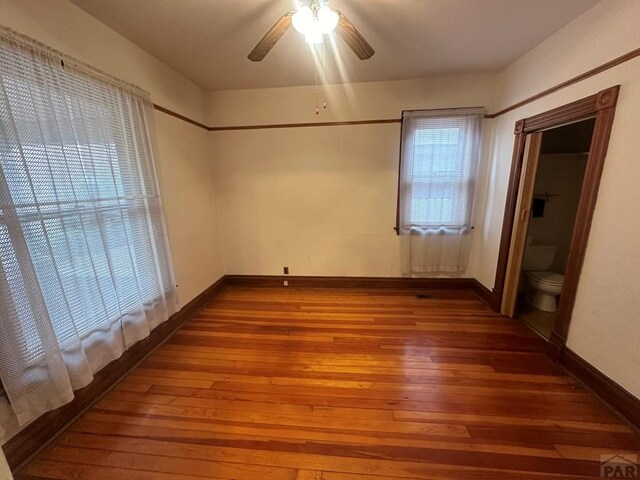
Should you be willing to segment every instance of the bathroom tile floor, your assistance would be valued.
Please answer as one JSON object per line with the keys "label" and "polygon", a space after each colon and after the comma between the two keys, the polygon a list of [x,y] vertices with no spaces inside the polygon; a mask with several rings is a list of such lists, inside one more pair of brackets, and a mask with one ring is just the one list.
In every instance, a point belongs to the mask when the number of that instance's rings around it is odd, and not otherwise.
{"label": "bathroom tile floor", "polygon": [[549,339],[557,316],[557,312],[550,313],[539,310],[530,305],[523,297],[518,303],[518,317],[524,321],[529,325],[537,332],[545,338]]}

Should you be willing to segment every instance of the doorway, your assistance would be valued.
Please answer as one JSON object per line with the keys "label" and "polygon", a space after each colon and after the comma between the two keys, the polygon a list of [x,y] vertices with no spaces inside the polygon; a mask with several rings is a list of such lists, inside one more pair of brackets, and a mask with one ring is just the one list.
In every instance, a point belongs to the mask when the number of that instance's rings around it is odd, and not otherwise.
{"label": "doorway", "polygon": [[[564,349],[587,243],[618,96],[619,86],[615,86],[588,97],[517,122],[515,126],[515,142],[493,294],[495,303],[500,306],[503,314],[513,316],[526,310],[528,302],[531,306],[547,305],[553,315],[545,319],[528,319],[549,341],[549,356],[558,360]],[[551,205],[555,198],[557,208],[561,197],[573,198],[574,204],[564,216],[562,232],[553,237],[539,225],[545,217],[548,221],[560,212]],[[568,169],[574,187],[563,187],[555,173],[560,168]],[[527,256],[526,270],[542,272],[539,279],[522,274],[525,252]],[[535,300],[536,290],[546,289],[547,296]],[[564,153],[573,158],[569,163],[559,164]],[[544,262],[549,268],[537,270]],[[539,261],[532,266],[531,261],[535,261],[535,256]]]}
{"label": "doorway", "polygon": [[525,175],[534,181],[528,186],[523,186],[522,199],[523,208],[528,217],[519,225],[524,241],[519,271],[514,271],[513,294],[504,298],[502,313],[523,320],[540,335],[548,340],[551,336],[556,319],[580,197],[596,119],[593,118],[532,134],[525,161]]}

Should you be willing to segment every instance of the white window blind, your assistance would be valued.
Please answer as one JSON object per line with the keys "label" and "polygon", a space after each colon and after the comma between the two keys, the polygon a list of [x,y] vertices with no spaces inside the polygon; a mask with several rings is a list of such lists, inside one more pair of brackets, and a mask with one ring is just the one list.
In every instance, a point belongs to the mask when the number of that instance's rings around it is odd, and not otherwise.
{"label": "white window blind", "polygon": [[100,73],[38,43],[6,29],[0,29],[0,313],[3,322],[0,340],[0,377],[19,421],[24,423],[71,400],[73,391],[89,383],[95,373],[176,311],[175,288],[153,156],[150,100],[143,91]]}
{"label": "white window blind", "polygon": [[483,109],[452,109],[415,112],[407,112],[403,115],[400,189],[401,193],[400,218],[400,227],[406,229],[413,227],[427,227],[431,228],[446,227],[464,228],[469,227],[474,185],[478,159],[480,132],[483,113]]}
{"label": "white window blind", "polygon": [[467,262],[474,188],[480,149],[480,136],[484,110],[480,108],[433,110],[404,112],[402,127],[401,162],[399,186],[398,224],[399,234],[412,236],[409,251],[409,273],[459,273],[464,271]]}

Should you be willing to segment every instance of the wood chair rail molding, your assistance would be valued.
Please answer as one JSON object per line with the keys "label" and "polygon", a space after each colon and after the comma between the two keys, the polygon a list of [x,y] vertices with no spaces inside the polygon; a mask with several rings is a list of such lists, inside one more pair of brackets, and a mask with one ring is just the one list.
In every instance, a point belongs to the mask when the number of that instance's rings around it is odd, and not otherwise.
{"label": "wood chair rail molding", "polygon": [[[284,128],[315,127],[357,125],[401,123],[401,119],[380,119],[334,122],[296,123],[235,126],[221,126],[211,127],[182,115],[162,106],[154,104],[156,110],[177,118],[208,131],[229,131],[263,129]],[[640,56],[640,47],[604,63],[596,67],[513,104],[497,112],[485,115],[485,118],[490,119],[496,118],[523,106],[538,100],[558,91],[585,80],[636,58]]]}
{"label": "wood chair rail molding", "polygon": [[579,205],[574,226],[574,231],[570,246],[570,254],[564,278],[563,289],[556,322],[550,341],[549,354],[557,360],[565,346],[580,275],[586,251],[587,242],[597,198],[598,190],[612,126],[620,86],[616,85],[585,98],[531,117],[517,121],[514,128],[515,139],[503,221],[500,245],[493,292],[499,306],[502,301],[511,239],[523,161],[526,137],[530,133],[538,132],[595,117],[595,123]]}

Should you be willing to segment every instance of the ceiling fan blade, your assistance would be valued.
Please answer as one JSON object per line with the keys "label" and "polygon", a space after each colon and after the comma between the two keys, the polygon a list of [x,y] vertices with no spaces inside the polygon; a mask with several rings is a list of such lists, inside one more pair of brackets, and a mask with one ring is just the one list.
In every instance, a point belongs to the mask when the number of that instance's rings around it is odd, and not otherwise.
{"label": "ceiling fan blade", "polygon": [[251,61],[257,62],[262,61],[272,48],[288,29],[292,22],[292,15],[296,12],[292,10],[283,15],[271,28],[258,43],[248,56]]}
{"label": "ceiling fan blade", "polygon": [[375,51],[355,27],[341,12],[336,10],[339,16],[339,21],[335,31],[347,44],[361,60],[366,60],[374,55]]}

